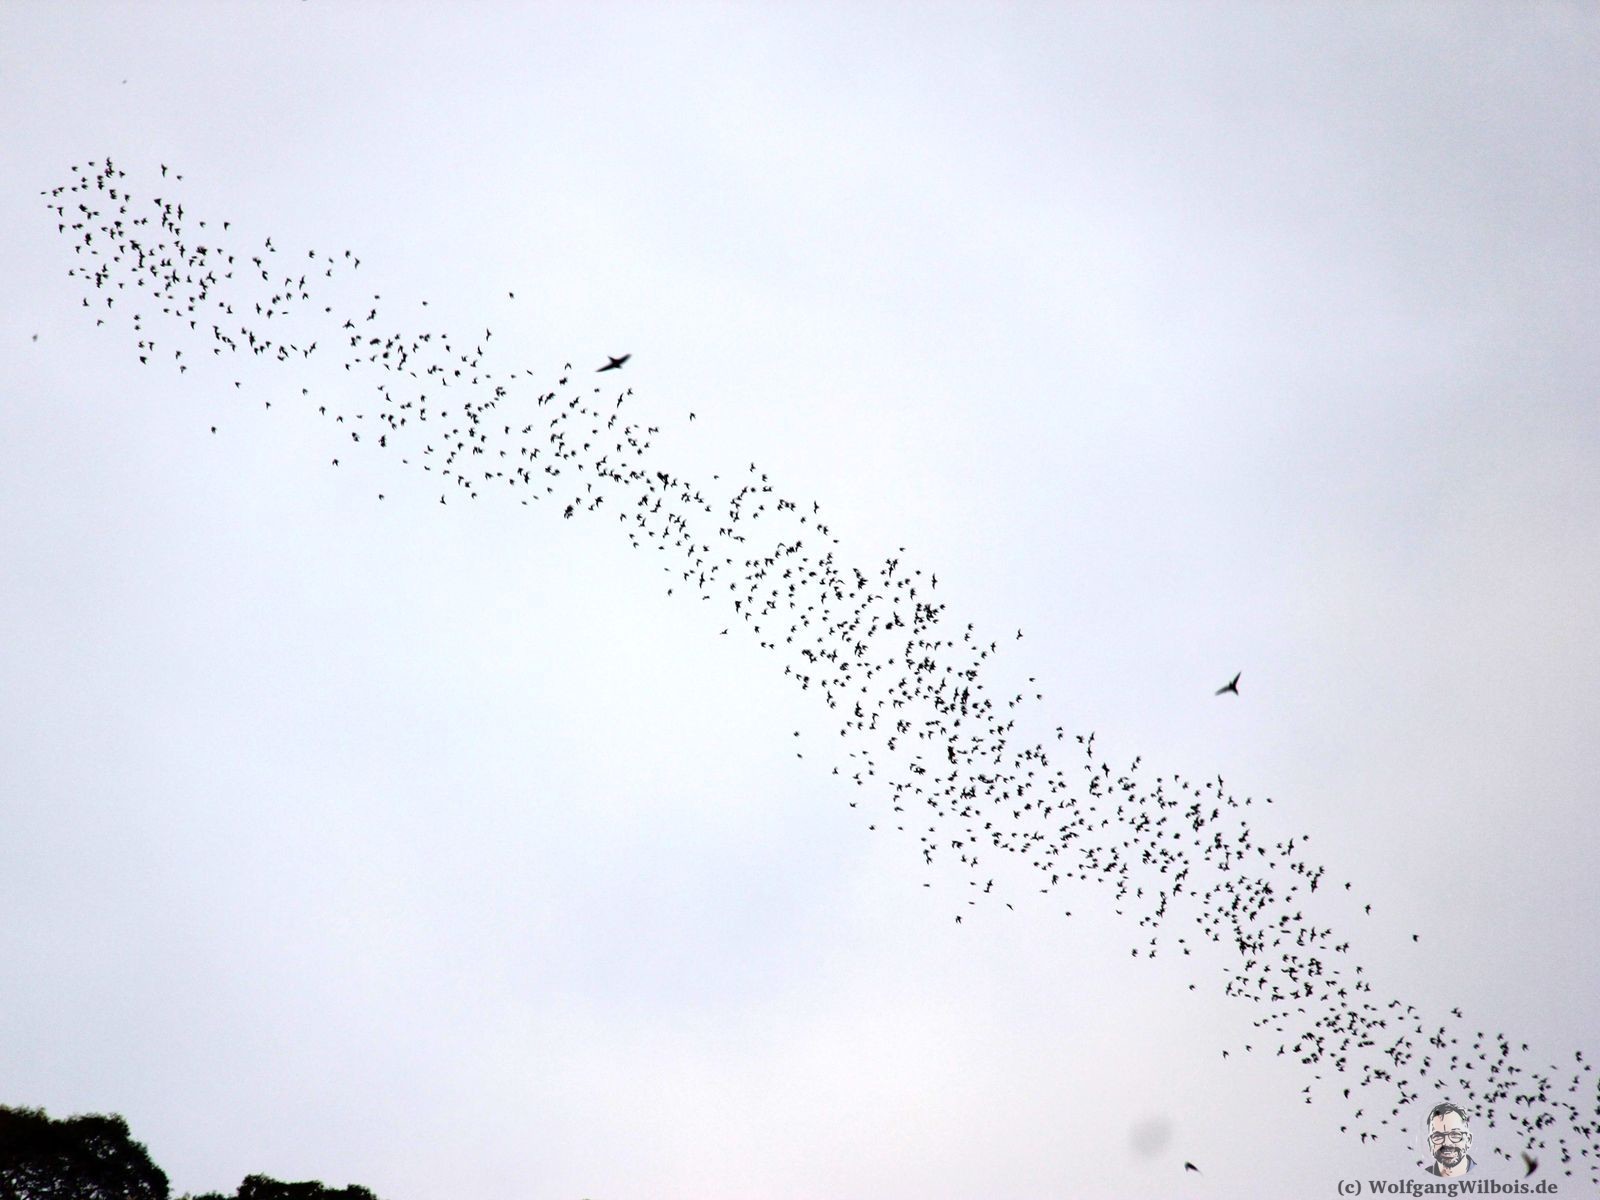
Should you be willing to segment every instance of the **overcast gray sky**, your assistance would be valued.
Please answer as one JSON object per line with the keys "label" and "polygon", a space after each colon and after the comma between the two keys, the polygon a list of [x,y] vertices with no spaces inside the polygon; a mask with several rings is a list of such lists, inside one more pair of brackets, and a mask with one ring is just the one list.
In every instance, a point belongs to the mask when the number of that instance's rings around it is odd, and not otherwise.
{"label": "overcast gray sky", "polygon": [[1250,1035],[1251,1011],[1220,995],[1226,958],[1132,960],[1133,928],[1096,892],[952,917],[966,878],[922,866],[913,838],[869,825],[869,799],[832,775],[831,716],[719,613],[680,593],[610,525],[507,504],[439,506],[416,472],[382,456],[345,456],[312,410],[141,367],[127,328],[95,328],[38,192],[108,154],[150,193],[163,163],[183,173],[182,202],[254,240],[360,254],[362,285],[465,332],[492,326],[498,355],[550,375],[626,352],[637,414],[662,425],[658,454],[697,478],[759,466],[787,496],[817,501],[863,569],[894,553],[939,576],[950,621],[1001,641],[996,691],[1036,675],[1043,722],[1097,735],[1108,755],[1274,797],[1262,834],[1299,837],[1374,913],[1327,902],[1377,991],[1527,1042],[1540,1063],[1600,1052],[1595,783],[1600,774],[1600,260],[1600,13],[1583,5],[379,5],[312,2],[235,5],[11,3],[0,9],[0,457],[0,1103],[123,1113],[180,1190],[232,1189],[247,1172],[368,1184],[387,1200],[1330,1195],[1337,1179],[1412,1176],[1416,1146],[1344,1136],[1293,1065],[1220,1052]]}

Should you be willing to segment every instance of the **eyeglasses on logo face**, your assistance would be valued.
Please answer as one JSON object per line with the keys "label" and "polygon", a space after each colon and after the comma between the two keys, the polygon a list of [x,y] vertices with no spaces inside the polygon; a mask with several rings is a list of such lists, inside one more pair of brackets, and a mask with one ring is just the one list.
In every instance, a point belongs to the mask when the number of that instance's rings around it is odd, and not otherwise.
{"label": "eyeglasses on logo face", "polygon": [[1470,1135],[1467,1130],[1456,1130],[1448,1132],[1436,1132],[1429,1135],[1429,1142],[1437,1147],[1447,1141],[1453,1145],[1462,1145]]}

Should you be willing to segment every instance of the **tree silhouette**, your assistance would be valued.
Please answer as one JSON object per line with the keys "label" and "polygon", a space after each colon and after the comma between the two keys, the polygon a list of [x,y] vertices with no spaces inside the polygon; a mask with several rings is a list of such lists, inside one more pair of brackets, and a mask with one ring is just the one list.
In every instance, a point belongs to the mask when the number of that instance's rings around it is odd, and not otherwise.
{"label": "tree silhouette", "polygon": [[190,1198],[190,1200],[378,1200],[374,1193],[362,1186],[352,1185],[337,1189],[329,1188],[319,1181],[297,1182],[283,1182],[261,1175],[250,1175],[243,1180],[234,1196],[230,1197],[217,1192]]}
{"label": "tree silhouette", "polygon": [[41,1109],[0,1107],[0,1200],[167,1200],[170,1191],[166,1174],[152,1162],[145,1147],[132,1139],[124,1118],[113,1115],[87,1114],[54,1121]]}
{"label": "tree silhouette", "polygon": [[[0,1200],[170,1200],[168,1176],[152,1162],[144,1145],[134,1141],[122,1116],[89,1114],[54,1121],[41,1109],[0,1107]],[[285,1182],[255,1173],[246,1177],[232,1196],[217,1192],[182,1197],[178,1200],[379,1200],[369,1189],[355,1184],[334,1190],[317,1181]]]}

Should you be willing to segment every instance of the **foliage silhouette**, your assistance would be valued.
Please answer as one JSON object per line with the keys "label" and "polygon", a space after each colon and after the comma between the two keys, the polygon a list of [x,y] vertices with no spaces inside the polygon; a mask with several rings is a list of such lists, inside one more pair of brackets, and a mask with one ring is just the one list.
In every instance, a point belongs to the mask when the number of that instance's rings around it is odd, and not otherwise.
{"label": "foliage silhouette", "polygon": [[54,1121],[41,1109],[0,1107],[0,1200],[167,1200],[170,1191],[166,1174],[152,1162],[145,1147],[132,1139],[126,1122],[117,1115],[86,1114]]}
{"label": "foliage silhouette", "polygon": [[351,1185],[337,1189],[329,1188],[318,1181],[296,1182],[283,1182],[261,1175],[250,1175],[243,1180],[234,1196],[230,1197],[219,1193],[210,1193],[185,1200],[379,1200],[372,1191],[359,1185]]}
{"label": "foliage silhouette", "polygon": [[[59,1120],[51,1119],[43,1109],[0,1107],[0,1200],[170,1200],[170,1186],[166,1174],[152,1162],[144,1145],[133,1140],[125,1119],[116,1115],[85,1114]],[[317,1181],[285,1182],[257,1174],[246,1176],[232,1196],[216,1191],[177,1200],[379,1200],[371,1190],[356,1184],[332,1189]]]}

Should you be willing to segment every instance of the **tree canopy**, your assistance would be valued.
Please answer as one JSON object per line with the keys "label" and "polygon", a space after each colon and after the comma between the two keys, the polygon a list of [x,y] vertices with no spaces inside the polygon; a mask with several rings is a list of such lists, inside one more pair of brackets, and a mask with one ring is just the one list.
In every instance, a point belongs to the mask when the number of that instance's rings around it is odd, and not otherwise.
{"label": "tree canopy", "polygon": [[[52,1120],[43,1109],[0,1107],[0,1200],[169,1200],[170,1189],[167,1175],[151,1161],[146,1146],[133,1140],[126,1121],[119,1115],[86,1114]],[[182,1200],[379,1200],[369,1189],[355,1184],[333,1189],[318,1181],[283,1182],[258,1173],[245,1177],[233,1195],[216,1192],[178,1198]]]}
{"label": "tree canopy", "polygon": [[261,1175],[250,1175],[243,1180],[234,1196],[230,1197],[217,1192],[192,1198],[192,1200],[378,1200],[374,1193],[362,1186],[352,1185],[337,1189],[330,1188],[318,1181],[300,1182],[283,1182]]}
{"label": "tree canopy", "polygon": [[115,1115],[86,1114],[54,1121],[41,1109],[0,1107],[0,1200],[168,1200],[169,1186],[166,1174],[152,1162],[144,1145],[133,1140],[124,1119]]}

